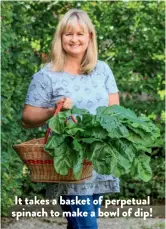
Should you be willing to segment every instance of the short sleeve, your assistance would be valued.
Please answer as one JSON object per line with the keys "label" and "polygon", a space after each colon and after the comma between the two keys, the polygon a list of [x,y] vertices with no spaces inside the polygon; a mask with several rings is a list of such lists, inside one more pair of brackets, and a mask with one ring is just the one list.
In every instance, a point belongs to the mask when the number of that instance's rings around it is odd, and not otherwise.
{"label": "short sleeve", "polygon": [[108,93],[110,94],[114,93],[119,92],[115,79],[114,75],[113,75],[112,71],[109,66],[105,63],[104,62],[105,72],[106,78],[105,82],[105,86]]}
{"label": "short sleeve", "polygon": [[51,107],[52,89],[51,79],[44,73],[41,71],[40,71],[33,75],[33,76],[29,86],[28,91],[26,98],[25,103],[26,104],[39,107]]}

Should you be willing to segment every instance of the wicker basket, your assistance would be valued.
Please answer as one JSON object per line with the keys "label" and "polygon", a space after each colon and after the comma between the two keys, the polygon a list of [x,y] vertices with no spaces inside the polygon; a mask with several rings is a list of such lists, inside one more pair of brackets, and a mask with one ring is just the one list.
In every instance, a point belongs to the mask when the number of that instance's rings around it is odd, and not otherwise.
{"label": "wicker basket", "polygon": [[[92,175],[92,163],[86,160],[84,160],[82,170],[82,174],[80,180],[76,180],[73,175],[72,169],[69,169],[68,175],[64,176],[57,173],[56,172],[53,163],[53,158],[45,151],[44,150],[44,146],[46,143],[50,134],[51,129],[49,127],[44,138],[35,139],[19,144],[14,145],[13,147],[14,149],[27,166],[29,168],[31,176],[31,181],[36,182],[50,182],[61,183],[59,182],[66,183],[79,183],[91,177]],[[63,105],[63,103],[59,103],[61,104],[58,104],[54,114],[55,115],[62,109]],[[71,119],[76,123],[75,117],[71,116]],[[67,118],[65,122],[67,122]]]}
{"label": "wicker basket", "polygon": [[69,169],[69,171],[68,175],[64,176],[59,174],[55,171],[53,163],[53,159],[48,153],[44,151],[44,144],[45,138],[38,138],[40,139],[35,139],[19,144],[13,146],[14,149],[27,166],[29,168],[31,176],[31,181],[36,182],[55,182],[60,183],[58,182],[67,183],[79,183],[91,177],[92,175],[92,163],[88,161],[84,160],[82,171],[82,175],[80,179],[81,180],[76,180],[73,175],[72,170],[73,169]]}

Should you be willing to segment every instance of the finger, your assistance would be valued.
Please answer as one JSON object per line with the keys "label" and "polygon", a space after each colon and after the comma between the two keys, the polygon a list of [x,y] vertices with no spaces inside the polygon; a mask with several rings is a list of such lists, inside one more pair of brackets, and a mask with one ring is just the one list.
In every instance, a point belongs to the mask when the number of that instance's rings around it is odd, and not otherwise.
{"label": "finger", "polygon": [[64,101],[64,105],[68,105],[72,104],[72,99],[70,98],[66,98],[65,103]]}
{"label": "finger", "polygon": [[63,106],[64,109],[72,109],[72,103],[67,103],[65,102]]}
{"label": "finger", "polygon": [[66,98],[62,98],[56,102],[56,104],[63,103],[66,101]]}

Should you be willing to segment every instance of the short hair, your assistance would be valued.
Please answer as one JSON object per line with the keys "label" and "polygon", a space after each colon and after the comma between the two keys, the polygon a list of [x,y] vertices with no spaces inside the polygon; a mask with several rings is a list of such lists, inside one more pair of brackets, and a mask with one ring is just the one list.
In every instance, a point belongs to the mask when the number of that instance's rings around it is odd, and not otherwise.
{"label": "short hair", "polygon": [[73,28],[77,22],[84,28],[87,28],[90,35],[90,40],[84,57],[82,61],[81,66],[80,73],[82,74],[86,74],[92,71],[95,67],[97,63],[98,54],[97,49],[96,33],[95,30],[94,26],[91,21],[88,15],[85,11],[78,9],[71,9],[62,17],[58,24],[56,31],[54,35],[54,38],[52,42],[52,47],[51,51],[50,60],[53,72],[54,71],[63,71],[64,69],[65,60],[66,56],[64,49],[63,51],[62,42],[62,35],[66,29],[73,27],[71,28]]}

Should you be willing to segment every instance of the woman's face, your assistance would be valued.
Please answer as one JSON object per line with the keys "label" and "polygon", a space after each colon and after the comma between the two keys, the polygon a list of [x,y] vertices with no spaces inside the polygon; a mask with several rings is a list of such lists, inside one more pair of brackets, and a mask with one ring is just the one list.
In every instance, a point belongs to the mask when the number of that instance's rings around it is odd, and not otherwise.
{"label": "woman's face", "polygon": [[90,38],[90,36],[87,28],[83,30],[79,23],[78,22],[76,26],[73,30],[72,28],[65,31],[62,36],[62,46],[65,51],[66,51],[67,55],[75,56],[76,57],[80,57],[82,58],[88,46]]}

